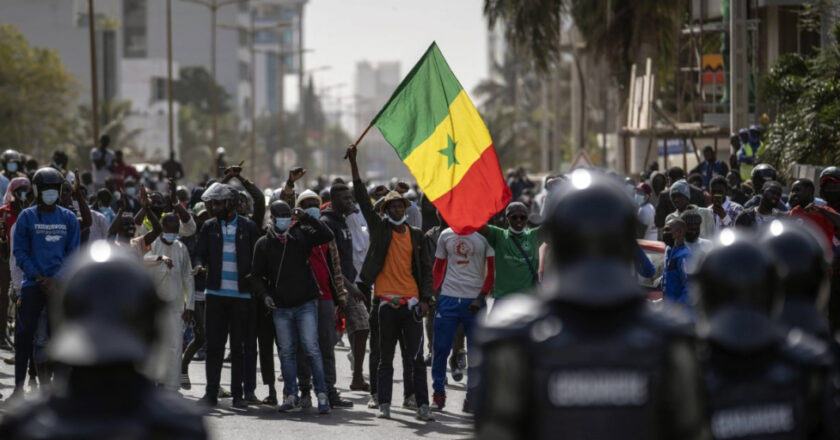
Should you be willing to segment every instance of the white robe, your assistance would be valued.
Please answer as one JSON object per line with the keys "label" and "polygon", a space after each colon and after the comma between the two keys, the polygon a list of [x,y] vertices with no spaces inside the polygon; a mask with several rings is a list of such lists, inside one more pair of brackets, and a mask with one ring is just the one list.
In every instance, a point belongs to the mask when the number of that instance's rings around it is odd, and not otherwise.
{"label": "white robe", "polygon": [[[181,242],[177,240],[170,245],[164,243],[160,237],[153,242],[149,251],[143,258],[152,277],[159,295],[167,304],[165,315],[163,341],[161,349],[160,358],[155,362],[153,374],[169,389],[178,390],[180,386],[180,370],[184,325],[182,317],[184,310],[194,310],[194,281],[190,257],[186,246]],[[172,268],[156,260],[162,256],[170,258],[173,263]]]}

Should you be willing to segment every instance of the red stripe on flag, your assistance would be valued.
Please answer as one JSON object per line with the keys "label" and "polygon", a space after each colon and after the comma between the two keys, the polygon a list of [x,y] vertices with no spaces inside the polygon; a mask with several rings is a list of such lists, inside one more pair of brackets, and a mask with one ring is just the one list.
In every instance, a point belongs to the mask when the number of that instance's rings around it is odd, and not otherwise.
{"label": "red stripe on flag", "polygon": [[457,185],[449,191],[432,202],[437,208],[450,227],[458,234],[468,234],[476,231],[486,224],[490,218],[505,208],[511,199],[512,194],[502,174],[494,146],[491,144],[472,165]]}

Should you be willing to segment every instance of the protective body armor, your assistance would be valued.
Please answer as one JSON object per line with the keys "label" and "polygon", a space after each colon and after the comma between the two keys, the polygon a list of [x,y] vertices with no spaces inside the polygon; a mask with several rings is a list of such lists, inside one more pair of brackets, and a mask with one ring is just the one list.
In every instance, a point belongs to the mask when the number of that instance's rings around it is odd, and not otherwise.
{"label": "protective body armor", "polygon": [[[730,324],[725,330],[717,331],[713,328],[704,340],[703,375],[712,435],[716,440],[735,439],[791,439],[834,438],[829,433],[837,423],[835,410],[834,421],[828,416],[836,405],[825,393],[831,393],[825,380],[830,371],[831,355],[828,345],[796,329],[787,331],[764,315],[754,311],[742,309],[721,311],[728,316],[725,321],[742,323],[754,336],[748,336]],[[717,325],[713,319],[711,326]]]}
{"label": "protective body armor", "polygon": [[[476,424],[478,438],[579,439],[683,439],[704,438],[705,426],[698,397],[699,379],[693,353],[693,328],[686,316],[655,310],[643,298],[606,309],[596,309],[565,303],[550,304],[525,296],[507,300],[502,309],[495,310],[476,333],[480,348],[477,352],[479,357]],[[512,403],[510,396],[519,394]]]}

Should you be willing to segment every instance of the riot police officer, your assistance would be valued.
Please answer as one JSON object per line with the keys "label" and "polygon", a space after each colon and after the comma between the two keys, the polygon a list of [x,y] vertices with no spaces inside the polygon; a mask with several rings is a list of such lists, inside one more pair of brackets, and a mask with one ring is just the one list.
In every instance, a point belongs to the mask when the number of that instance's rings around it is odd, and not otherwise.
{"label": "riot police officer", "polygon": [[704,314],[701,357],[703,381],[708,402],[711,431],[715,439],[746,438],[801,439],[832,438],[831,425],[837,423],[837,417],[828,415],[837,411],[832,397],[827,396],[828,384],[825,380],[830,364],[830,353],[827,345],[798,329],[787,331],[772,317],[783,301],[776,269],[772,260],[752,236],[730,230],[723,230],[717,241],[717,246],[705,256],[694,276]]}
{"label": "riot police officer", "polygon": [[780,278],[780,285],[785,298],[778,319],[784,325],[801,330],[826,342],[830,342],[831,338],[825,314],[829,291],[826,277],[830,264],[827,251],[823,244],[824,238],[808,223],[785,220],[775,220],[761,235],[760,244],[765,248],[776,265]]}
{"label": "riot police officer", "polygon": [[[141,264],[133,257],[103,241],[97,241],[77,255],[67,266],[62,286],[51,300],[51,309],[57,326],[48,352],[52,360],[70,368],[51,394],[36,402],[15,401],[19,406],[10,408],[0,424],[0,439],[205,439],[207,434],[201,416],[178,395],[155,387],[154,383],[138,371],[141,364],[152,356],[161,340],[160,316],[164,309],[164,303]],[[114,286],[120,286],[117,293]]]}
{"label": "riot police officer", "polygon": [[577,170],[551,196],[543,225],[553,264],[536,294],[513,294],[481,321],[475,333],[479,348],[469,353],[476,394],[476,432],[478,438],[705,439],[709,434],[703,414],[692,327],[685,315],[654,310],[632,275],[633,260],[639,249],[635,239],[637,208],[615,180],[586,170]]}

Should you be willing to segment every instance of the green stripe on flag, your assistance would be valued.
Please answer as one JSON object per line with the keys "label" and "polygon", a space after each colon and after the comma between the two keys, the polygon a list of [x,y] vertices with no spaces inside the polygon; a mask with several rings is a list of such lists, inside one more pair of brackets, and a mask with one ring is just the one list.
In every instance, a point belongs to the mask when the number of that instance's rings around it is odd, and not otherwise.
{"label": "green stripe on flag", "polygon": [[435,129],[449,114],[449,104],[456,98],[463,88],[452,72],[436,44],[432,43],[427,51],[397,88],[388,102],[371,123],[377,127],[403,160],[417,147],[433,133]]}

